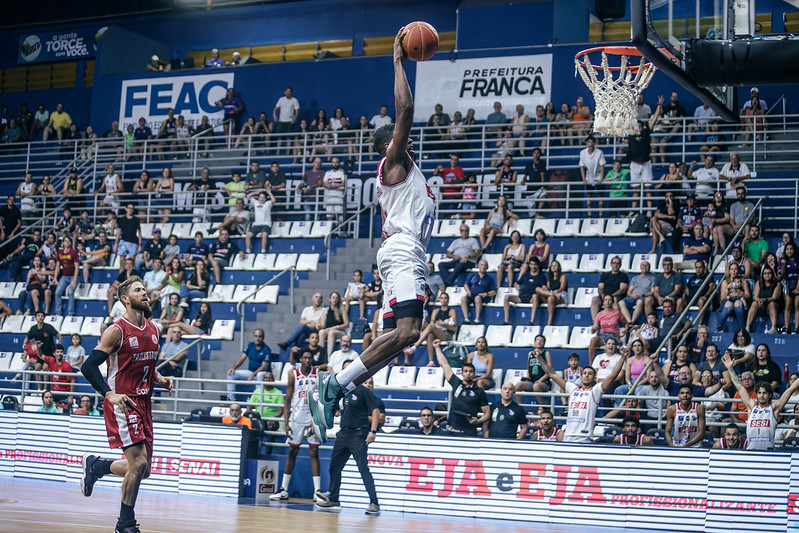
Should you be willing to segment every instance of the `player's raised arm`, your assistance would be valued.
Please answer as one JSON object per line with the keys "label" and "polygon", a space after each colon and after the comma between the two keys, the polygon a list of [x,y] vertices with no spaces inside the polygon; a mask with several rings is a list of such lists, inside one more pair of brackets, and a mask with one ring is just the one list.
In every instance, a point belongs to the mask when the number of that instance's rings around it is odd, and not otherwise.
{"label": "player's raised arm", "polygon": [[386,152],[386,162],[383,168],[383,182],[388,185],[400,182],[404,179],[412,163],[409,159],[407,152],[409,138],[413,120],[414,107],[412,94],[407,79],[403,64],[405,58],[401,43],[405,30],[405,26],[397,32],[394,43],[394,57],[393,55],[395,77],[394,88],[396,117],[392,141]]}

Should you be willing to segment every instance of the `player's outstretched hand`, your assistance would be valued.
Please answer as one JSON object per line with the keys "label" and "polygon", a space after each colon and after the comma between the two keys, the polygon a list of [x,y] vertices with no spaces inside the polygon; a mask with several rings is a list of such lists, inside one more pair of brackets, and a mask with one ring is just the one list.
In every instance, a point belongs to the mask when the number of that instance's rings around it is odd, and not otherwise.
{"label": "player's outstretched hand", "polygon": [[406,32],[406,27],[404,26],[399,29],[399,30],[395,38],[393,50],[393,54],[394,60],[402,62],[406,59],[401,43],[402,43],[402,39]]}
{"label": "player's outstretched hand", "polygon": [[168,391],[168,394],[171,396],[174,384],[172,378],[167,376],[163,376],[159,374],[158,384]]}
{"label": "player's outstretched hand", "polygon": [[136,407],[136,403],[125,394],[119,394],[113,393],[105,397],[112,405],[118,406],[123,413],[127,415],[127,410],[128,406]]}

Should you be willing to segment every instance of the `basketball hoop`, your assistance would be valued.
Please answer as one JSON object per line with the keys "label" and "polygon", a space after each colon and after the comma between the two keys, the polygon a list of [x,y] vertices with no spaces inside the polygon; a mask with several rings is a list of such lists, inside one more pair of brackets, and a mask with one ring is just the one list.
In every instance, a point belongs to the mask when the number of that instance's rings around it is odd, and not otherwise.
{"label": "basketball hoop", "polygon": [[[630,46],[593,47],[575,54],[575,69],[592,92],[596,103],[593,130],[600,135],[615,135],[624,136],[638,133],[636,102],[637,97],[648,85],[657,68],[645,59],[637,48]],[[601,51],[601,66],[591,64],[588,54]],[[620,66],[608,66],[608,55],[620,55]],[[641,56],[640,65],[628,65],[628,56]],[[604,71],[604,77],[600,80],[597,75],[598,70]],[[618,78],[614,80],[612,71],[620,71]]]}

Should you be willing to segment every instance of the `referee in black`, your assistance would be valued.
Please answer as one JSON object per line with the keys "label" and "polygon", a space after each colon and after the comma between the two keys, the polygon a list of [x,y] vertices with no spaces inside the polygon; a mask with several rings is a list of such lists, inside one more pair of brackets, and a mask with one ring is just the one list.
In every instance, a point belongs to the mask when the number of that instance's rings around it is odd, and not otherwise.
{"label": "referee in black", "polygon": [[435,348],[438,362],[442,369],[446,380],[452,386],[453,394],[448,417],[449,432],[453,435],[473,437],[478,437],[477,427],[487,421],[490,415],[488,400],[485,391],[476,385],[475,379],[475,367],[469,363],[464,363],[462,370],[462,379],[455,375],[440,347],[440,340],[434,340],[433,344]]}
{"label": "referee in black", "polygon": [[528,426],[526,412],[519,404],[514,401],[515,389],[514,384],[507,382],[501,387],[501,400],[490,404],[490,418],[483,426],[483,433],[485,438],[512,439],[524,440],[527,434]]}
{"label": "referee in black", "polygon": [[[377,515],[380,511],[373,477],[368,467],[367,454],[367,446],[375,440],[380,416],[378,404],[372,392],[363,385],[359,385],[342,399],[343,405],[341,412],[340,429],[336,437],[330,461],[330,476],[328,493],[320,495],[320,499],[315,506],[325,509],[340,509],[339,496],[343,470],[350,456],[354,457],[371,503],[364,513],[368,515]],[[346,361],[343,366],[346,367],[351,361]]]}

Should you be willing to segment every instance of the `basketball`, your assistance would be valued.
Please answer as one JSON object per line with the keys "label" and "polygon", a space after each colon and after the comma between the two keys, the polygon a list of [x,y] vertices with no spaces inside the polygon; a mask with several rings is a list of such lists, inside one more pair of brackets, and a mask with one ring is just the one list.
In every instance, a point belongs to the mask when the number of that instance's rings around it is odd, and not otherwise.
{"label": "basketball", "polygon": [[85,408],[78,408],[73,411],[73,414],[78,415],[82,415],[86,416],[89,415],[89,411]]}
{"label": "basketball", "polygon": [[401,44],[404,52],[407,57],[414,61],[424,61],[430,59],[437,52],[439,44],[439,36],[437,31],[431,24],[421,21],[417,21],[408,24]]}

